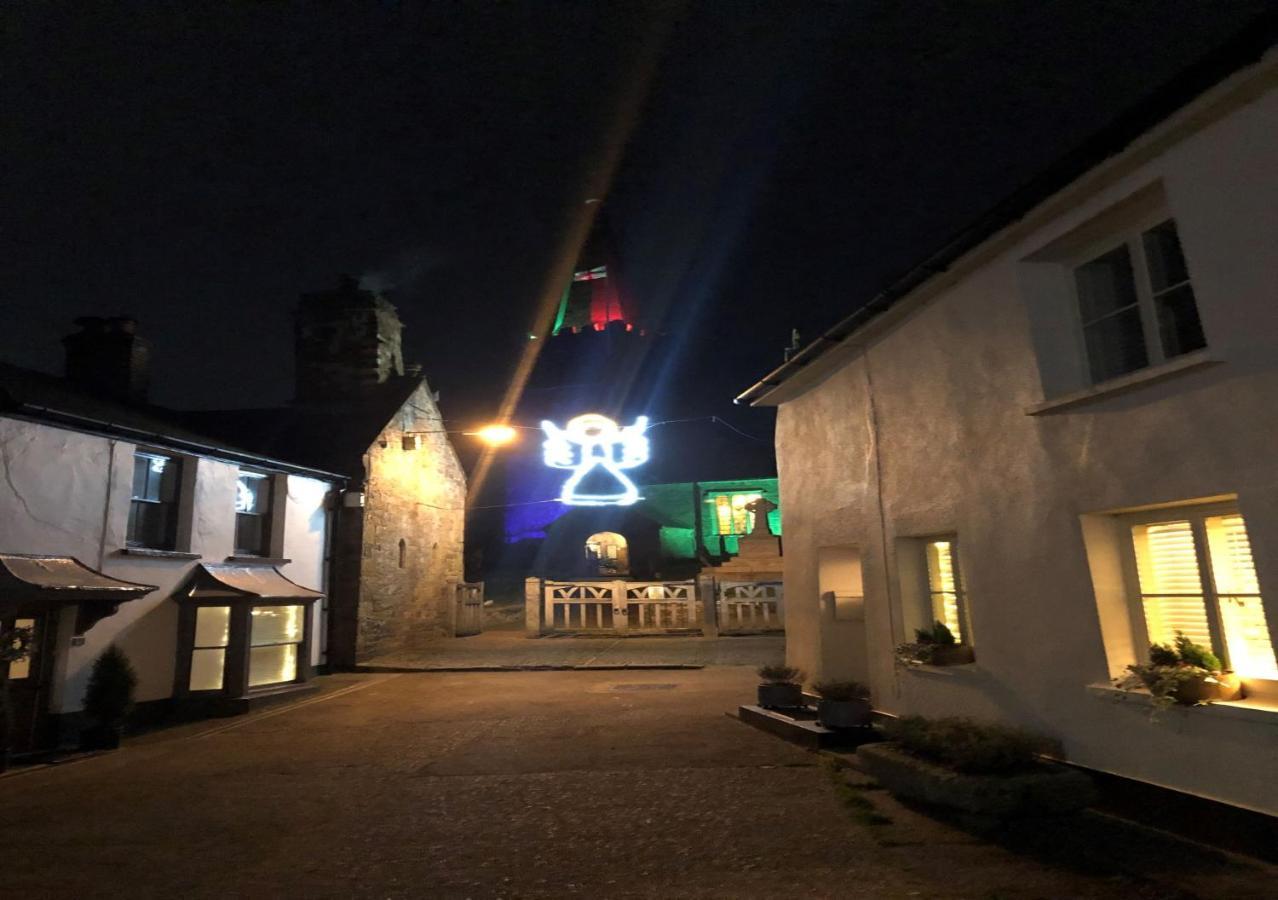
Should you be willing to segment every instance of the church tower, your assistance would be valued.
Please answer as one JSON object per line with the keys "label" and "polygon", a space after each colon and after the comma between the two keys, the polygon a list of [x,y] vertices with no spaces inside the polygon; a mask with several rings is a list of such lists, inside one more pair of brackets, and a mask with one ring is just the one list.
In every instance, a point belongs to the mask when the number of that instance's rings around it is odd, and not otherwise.
{"label": "church tower", "polygon": [[302,295],[295,319],[296,403],[319,403],[356,397],[370,389],[405,374],[401,339],[403,327],[394,306],[377,292],[361,289],[354,277],[342,276],[336,289]]}

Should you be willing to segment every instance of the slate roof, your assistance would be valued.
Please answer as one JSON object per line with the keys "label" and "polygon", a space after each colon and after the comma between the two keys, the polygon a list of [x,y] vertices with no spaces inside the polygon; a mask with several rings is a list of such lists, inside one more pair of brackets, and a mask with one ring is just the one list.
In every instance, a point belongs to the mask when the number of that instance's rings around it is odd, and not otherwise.
{"label": "slate roof", "polygon": [[[308,462],[304,455],[277,454],[251,446],[256,442],[236,439],[247,435],[232,435],[204,429],[194,420],[198,415],[151,405],[127,404],[100,397],[82,390],[62,378],[0,362],[0,413],[89,433],[110,436],[149,445],[310,474],[330,477],[343,471]],[[371,442],[377,433],[372,431],[366,442]]]}

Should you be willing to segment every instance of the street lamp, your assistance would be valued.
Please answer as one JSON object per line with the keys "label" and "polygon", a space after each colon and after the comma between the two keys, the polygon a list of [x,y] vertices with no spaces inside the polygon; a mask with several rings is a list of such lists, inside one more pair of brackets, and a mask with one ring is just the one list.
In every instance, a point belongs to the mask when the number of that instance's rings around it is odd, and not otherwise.
{"label": "street lamp", "polygon": [[509,425],[503,424],[491,424],[482,427],[475,431],[466,433],[478,438],[490,446],[495,447],[503,446],[516,440],[518,436],[517,430]]}

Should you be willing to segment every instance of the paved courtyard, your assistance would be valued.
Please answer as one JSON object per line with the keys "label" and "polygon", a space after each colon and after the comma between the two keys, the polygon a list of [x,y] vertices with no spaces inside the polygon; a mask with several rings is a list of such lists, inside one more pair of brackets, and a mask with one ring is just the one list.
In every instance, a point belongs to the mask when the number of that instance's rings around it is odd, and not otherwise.
{"label": "paved courtyard", "polygon": [[382,656],[368,661],[368,668],[441,670],[450,669],[552,668],[605,668],[663,666],[755,666],[784,660],[784,636],[779,634],[733,636],[714,638],[695,636],[604,637],[567,635],[527,638],[522,628],[493,629],[470,637],[440,640],[419,651]]}
{"label": "paved courtyard", "polygon": [[238,719],[199,723],[135,738],[120,751],[0,778],[0,883],[5,897],[292,897],[785,898],[789,897],[1162,898],[1262,896],[1274,884],[1272,870],[1096,820],[1043,841],[1021,840],[1016,849],[978,839],[902,807],[859,777],[724,715],[752,692],[755,680],[746,666],[700,670],[370,674],[328,677],[318,697]]}

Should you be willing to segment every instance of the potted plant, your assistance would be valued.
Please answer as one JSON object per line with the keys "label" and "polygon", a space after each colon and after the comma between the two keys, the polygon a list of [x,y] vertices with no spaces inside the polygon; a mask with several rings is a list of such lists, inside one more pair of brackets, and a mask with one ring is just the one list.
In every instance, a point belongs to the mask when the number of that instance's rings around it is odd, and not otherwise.
{"label": "potted plant", "polygon": [[899,645],[895,651],[897,661],[907,666],[926,665],[941,666],[960,665],[974,662],[974,653],[970,646],[959,644],[950,630],[943,622],[936,621],[930,629],[916,629],[916,641]]}
{"label": "potted plant", "polygon": [[127,657],[119,648],[112,644],[95,660],[83,700],[84,712],[94,724],[81,733],[81,748],[87,750],[119,748],[121,730],[125,719],[133,706],[137,677]]}
{"label": "potted plant", "polygon": [[960,718],[930,719],[914,715],[896,720],[887,727],[889,742],[858,747],[857,755],[863,769],[898,797],[955,811],[973,826],[988,827],[1013,818],[1067,814],[1088,806],[1096,796],[1090,780],[1083,772],[1042,759],[1043,754],[1057,755],[1060,749],[1052,739],[1018,728]]}
{"label": "potted plant", "polygon": [[785,665],[764,665],[757,670],[762,683],[758,687],[758,706],[765,708],[795,708],[804,705],[801,684],[805,674],[799,669]]}
{"label": "potted plant", "polygon": [[1204,705],[1215,700],[1232,700],[1242,697],[1241,682],[1235,674],[1224,670],[1220,660],[1211,651],[1189,639],[1183,632],[1177,631],[1173,645],[1155,643],[1149,647],[1149,662],[1128,666],[1128,674],[1116,681],[1116,686],[1129,690],[1143,687],[1150,692],[1156,705],[1163,707]]}
{"label": "potted plant", "polygon": [[812,687],[820,697],[818,705],[818,722],[828,728],[870,727],[872,714],[869,688],[859,682],[849,681],[826,681],[817,683]]}

